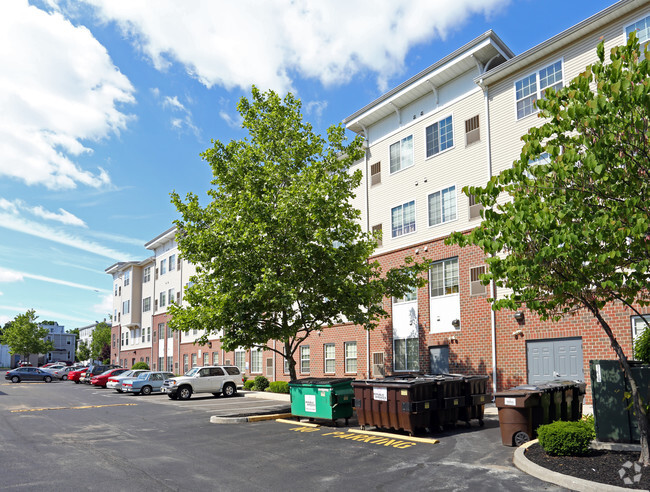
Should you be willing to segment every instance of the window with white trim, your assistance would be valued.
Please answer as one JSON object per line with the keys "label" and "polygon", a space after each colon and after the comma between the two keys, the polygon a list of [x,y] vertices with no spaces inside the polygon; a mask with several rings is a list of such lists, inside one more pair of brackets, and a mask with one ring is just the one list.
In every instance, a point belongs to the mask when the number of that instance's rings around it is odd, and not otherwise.
{"label": "window with white trim", "polygon": [[159,308],[161,308],[165,307],[166,303],[166,292],[164,291],[162,292],[160,292],[159,304]]}
{"label": "window with white trim", "polygon": [[335,373],[336,368],[335,351],[335,343],[324,344],[324,373]]}
{"label": "window with white trim", "polygon": [[416,228],[415,219],[415,201],[413,200],[402,205],[392,208],[391,213],[391,225],[392,237],[395,238],[410,233],[415,232]]}
{"label": "window with white trim", "polygon": [[147,342],[151,341],[151,327],[148,327],[147,330]]}
{"label": "window with white trim", "polygon": [[417,300],[417,287],[412,287],[409,291],[404,294],[401,298],[393,297],[393,303],[397,304],[402,303],[409,302]]}
{"label": "window with white trim", "polygon": [[345,373],[357,373],[357,341],[352,341],[344,343],[345,367]]}
{"label": "window with white trim", "polygon": [[213,352],[212,355],[213,355],[213,359],[212,364],[214,365],[218,365],[219,361],[218,352]]}
{"label": "window with white trim", "polygon": [[124,285],[125,287],[129,285],[130,283],[130,270],[128,271],[126,271],[124,275]]}
{"label": "window with white trim", "polygon": [[262,351],[258,349],[251,349],[251,373],[257,373],[262,374]]}
{"label": "window with white trim", "polygon": [[431,157],[449,148],[453,147],[453,128],[452,115],[445,118],[425,128],[426,152],[426,158]]}
{"label": "window with white trim", "polygon": [[406,338],[404,339],[394,339],[394,353],[393,357],[394,361],[394,367],[395,371],[419,371],[419,338]]}
{"label": "window with white trim", "polygon": [[174,270],[175,270],[176,262],[176,256],[175,254],[171,254],[168,260],[168,268],[170,272]]}
{"label": "window with white trim", "polygon": [[640,44],[646,43],[650,38],[650,15],[630,25],[625,27],[626,40],[631,33],[635,31]]}
{"label": "window with white trim", "polygon": [[457,204],[455,186],[452,186],[445,189],[433,193],[428,196],[428,206],[429,226],[434,226],[457,219]]}
{"label": "window with white trim", "polygon": [[207,352],[203,354],[203,364],[204,366],[208,366],[210,365],[209,358],[209,352],[208,354]]}
{"label": "window with white trim", "polygon": [[189,370],[189,358],[188,354],[184,354],[183,357],[183,369],[184,373],[187,373]]}
{"label": "window with white trim", "polygon": [[413,166],[414,161],[413,158],[413,136],[411,135],[391,145],[389,149],[390,157],[390,173],[392,174],[396,172],[407,168]]}
{"label": "window with white trim", "polygon": [[650,313],[643,316],[645,317],[637,316],[631,316],[632,329],[632,333],[634,342],[636,342],[646,329],[650,326],[645,319],[650,320]]}
{"label": "window with white trim", "polygon": [[150,311],[151,307],[151,297],[148,297],[143,299],[143,309],[142,307],[143,312],[147,312]]}
{"label": "window with white trim", "polygon": [[145,266],[143,273],[143,283],[146,283],[150,281],[151,279],[151,271],[152,267],[150,266],[146,267]]}
{"label": "window with white trim", "polygon": [[192,367],[196,367],[198,365],[197,362],[197,355],[196,353],[192,353],[191,356],[191,365]]}
{"label": "window with white trim", "polygon": [[170,305],[174,302],[174,289],[172,288],[173,289],[169,289],[168,294],[168,301]]}
{"label": "window with white trim", "polygon": [[430,268],[430,297],[437,297],[459,293],[459,277],[458,258],[454,258],[433,263]]}
{"label": "window with white trim", "polygon": [[310,346],[300,346],[300,373],[310,373]]}
{"label": "window with white trim", "polygon": [[544,98],[545,89],[552,88],[556,91],[563,87],[563,75],[562,62],[561,60],[545,67],[538,71],[515,82],[517,120],[534,113],[538,112],[535,103],[538,99]]}
{"label": "window with white trim", "polygon": [[123,307],[122,314],[129,314],[130,312],[130,300],[128,300],[123,302]]}
{"label": "window with white trim", "polygon": [[162,275],[166,273],[167,269],[167,261],[168,260],[164,259],[160,261],[160,275]]}
{"label": "window with white trim", "polygon": [[245,351],[241,349],[236,349],[234,353],[235,362],[235,366],[237,366],[242,373],[246,371],[245,362]]}

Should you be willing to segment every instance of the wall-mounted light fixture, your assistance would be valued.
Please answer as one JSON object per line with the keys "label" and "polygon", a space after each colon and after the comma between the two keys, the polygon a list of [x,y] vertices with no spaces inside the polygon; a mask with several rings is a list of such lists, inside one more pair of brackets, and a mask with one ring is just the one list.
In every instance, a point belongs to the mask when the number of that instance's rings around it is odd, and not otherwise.
{"label": "wall-mounted light fixture", "polygon": [[523,322],[525,318],[524,313],[523,311],[516,311],[514,314],[514,319],[519,322]]}
{"label": "wall-mounted light fixture", "polygon": [[455,343],[457,344],[458,342],[457,337],[454,335],[452,335],[449,339],[449,343]]}
{"label": "wall-mounted light fixture", "polygon": [[451,321],[452,326],[456,329],[459,329],[460,327],[460,321],[459,319],[455,319]]}
{"label": "wall-mounted light fixture", "polygon": [[212,348],[212,342],[208,342],[208,348]]}
{"label": "wall-mounted light fixture", "polygon": [[518,337],[523,337],[524,335],[524,334],[523,330],[519,329],[513,332],[513,337],[514,335],[515,339],[518,339]]}

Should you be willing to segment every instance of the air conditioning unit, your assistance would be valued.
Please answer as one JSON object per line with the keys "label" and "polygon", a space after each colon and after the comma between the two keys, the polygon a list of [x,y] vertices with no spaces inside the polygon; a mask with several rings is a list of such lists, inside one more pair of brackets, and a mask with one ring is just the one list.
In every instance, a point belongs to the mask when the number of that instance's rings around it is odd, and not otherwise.
{"label": "air conditioning unit", "polygon": [[385,375],[384,357],[384,353],[373,353],[372,356],[373,360],[372,369],[372,377],[377,378],[384,377]]}
{"label": "air conditioning unit", "polygon": [[479,203],[472,205],[469,206],[469,220],[473,220],[479,218],[480,218],[480,212],[483,208],[483,205]]}

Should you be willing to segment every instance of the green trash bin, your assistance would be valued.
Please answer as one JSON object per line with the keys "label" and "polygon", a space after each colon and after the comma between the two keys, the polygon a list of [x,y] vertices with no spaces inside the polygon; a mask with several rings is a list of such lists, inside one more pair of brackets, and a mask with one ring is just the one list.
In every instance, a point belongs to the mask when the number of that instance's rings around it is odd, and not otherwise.
{"label": "green trash bin", "polygon": [[341,418],[345,419],[346,426],[353,413],[354,394],[351,384],[352,378],[303,378],[305,379],[293,380],[289,384],[292,414],[296,417],[307,417],[311,419],[317,418],[336,421]]}

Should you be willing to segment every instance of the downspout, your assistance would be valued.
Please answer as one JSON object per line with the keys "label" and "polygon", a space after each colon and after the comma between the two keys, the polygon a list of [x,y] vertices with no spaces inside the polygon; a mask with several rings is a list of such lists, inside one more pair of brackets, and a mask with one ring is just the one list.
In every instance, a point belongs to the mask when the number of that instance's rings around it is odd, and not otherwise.
{"label": "downspout", "polygon": [[[180,275],[180,295],[179,299],[181,304],[184,297],[183,288],[183,276],[182,261],[179,261],[180,265],[178,267]],[[180,358],[181,333],[182,332],[178,332],[178,353],[177,351],[179,370],[179,374],[182,369],[181,364],[182,362]],[[179,260],[181,255],[178,255]],[[178,246],[176,242],[177,248],[178,250]],[[202,355],[204,358],[203,354]]]}
{"label": "downspout", "polygon": [[[365,159],[365,197],[366,219],[366,233],[370,232],[369,209],[369,158],[368,154],[369,148],[368,132],[365,126],[361,124],[364,134],[364,145],[365,149],[364,153]],[[370,365],[370,332],[366,328],[366,349],[367,369],[366,373],[369,380],[371,378]]]}
{"label": "downspout", "polygon": [[[490,305],[491,317],[490,315],[491,327],[492,368],[493,394],[497,392],[497,361],[496,352],[497,348],[496,337],[496,313],[493,308],[494,300],[496,297],[496,286],[494,280],[490,284],[490,295],[493,300]],[[491,139],[490,124],[489,101],[488,93],[489,89],[482,78],[478,83],[484,93],[486,124],[486,139],[488,180],[491,179],[493,172],[491,158]]]}

